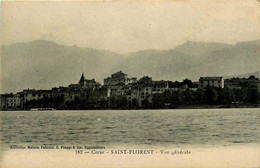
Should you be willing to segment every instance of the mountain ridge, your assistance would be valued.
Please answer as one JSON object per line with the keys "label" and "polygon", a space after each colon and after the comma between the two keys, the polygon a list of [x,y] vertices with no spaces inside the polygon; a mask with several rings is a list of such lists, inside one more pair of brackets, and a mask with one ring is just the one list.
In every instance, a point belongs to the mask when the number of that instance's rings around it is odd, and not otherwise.
{"label": "mountain ridge", "polygon": [[226,76],[244,74],[259,71],[258,65],[260,52],[260,40],[241,42],[231,45],[230,44],[197,42],[187,42],[172,49],[166,50],[162,50],[150,49],[133,52],[126,54],[120,54],[113,52],[100,49],[88,48],[84,48],[76,46],[64,46],[51,41],[39,40],[29,42],[17,43],[6,46],[1,46],[2,71],[1,78],[1,92],[16,92],[26,88],[49,89],[56,86],[66,86],[72,83],[77,83],[83,71],[87,78],[95,78],[98,82],[102,83],[103,79],[120,70],[132,76],[141,77],[145,75],[151,76],[156,80],[182,80],[186,77],[196,81],[201,76]]}

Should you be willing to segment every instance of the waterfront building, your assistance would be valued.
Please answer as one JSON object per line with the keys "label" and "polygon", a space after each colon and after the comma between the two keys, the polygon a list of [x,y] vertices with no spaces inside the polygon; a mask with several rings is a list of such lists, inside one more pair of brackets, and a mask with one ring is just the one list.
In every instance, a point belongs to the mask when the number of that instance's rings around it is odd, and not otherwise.
{"label": "waterfront building", "polygon": [[0,109],[16,109],[21,108],[21,96],[18,94],[14,94],[10,93],[12,94],[4,94],[0,95]]}
{"label": "waterfront building", "polygon": [[21,91],[23,92],[19,92],[19,94],[21,97],[21,106],[22,108],[25,107],[27,102],[29,101],[43,99],[45,97],[49,97],[49,98],[53,96],[52,91],[53,90],[38,90],[32,89],[29,89],[25,90]]}
{"label": "waterfront building", "polygon": [[0,109],[23,109],[38,108],[51,107],[59,109],[68,108],[68,109],[101,108],[111,107],[112,108],[136,108],[141,107],[146,108],[151,107],[153,100],[158,102],[158,98],[162,99],[162,97],[171,95],[187,96],[184,94],[194,93],[198,88],[203,89],[208,86],[219,87],[214,89],[222,91],[220,88],[228,87],[231,89],[251,88],[256,89],[255,85],[259,90],[260,80],[251,75],[249,78],[233,78],[224,80],[223,77],[200,77],[199,82],[193,82],[189,79],[185,79],[181,82],[175,81],[176,82],[160,80],[162,81],[153,81],[151,77],[147,76],[142,77],[137,82],[136,78],[128,78],[128,75],[120,71],[103,80],[105,85],[101,86],[94,78],[90,80],[85,78],[84,74],[82,73],[81,77],[77,84],[72,84],[67,87],[59,86],[61,87],[55,87],[50,90],[42,90],[28,89],[16,94],[4,94],[0,95]]}
{"label": "waterfront building", "polygon": [[20,108],[21,106],[21,98],[19,94],[10,94],[7,98],[7,105],[10,109],[10,107],[13,108]]}
{"label": "waterfront building", "polygon": [[208,86],[219,87],[224,88],[224,78],[222,77],[200,77],[199,82],[199,88],[203,89],[204,88]]}
{"label": "waterfront building", "polygon": [[36,100],[41,99],[45,97],[52,97],[52,90],[40,90],[30,89],[26,89],[28,90],[23,90],[23,92],[21,92],[22,97],[23,95],[24,102],[26,102],[32,100]]}
{"label": "waterfront building", "polygon": [[36,93],[38,92],[34,89],[30,89],[28,88],[27,90],[23,90],[22,94],[23,98],[23,103],[25,103],[32,100],[37,100],[41,98],[41,95]]}
{"label": "waterfront building", "polygon": [[4,109],[7,108],[7,94],[1,94],[0,97],[0,109]]}

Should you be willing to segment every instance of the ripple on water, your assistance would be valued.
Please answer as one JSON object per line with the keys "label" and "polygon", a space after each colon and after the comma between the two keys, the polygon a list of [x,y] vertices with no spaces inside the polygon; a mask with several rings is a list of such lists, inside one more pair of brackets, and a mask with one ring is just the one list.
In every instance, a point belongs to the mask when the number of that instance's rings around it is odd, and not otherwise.
{"label": "ripple on water", "polygon": [[22,111],[18,113],[0,112],[2,119],[0,123],[1,133],[5,136],[1,136],[1,142],[5,144],[14,143],[40,143],[53,144],[74,143],[91,144],[95,143],[116,144],[123,144],[138,145],[143,144],[152,145],[156,144],[165,145],[175,145],[182,144],[201,145],[208,144],[223,145],[259,143],[259,131],[256,124],[259,123],[259,109],[210,109],[196,110],[188,109],[186,110],[150,110],[112,111],[108,110],[98,111],[76,111],[30,112]]}

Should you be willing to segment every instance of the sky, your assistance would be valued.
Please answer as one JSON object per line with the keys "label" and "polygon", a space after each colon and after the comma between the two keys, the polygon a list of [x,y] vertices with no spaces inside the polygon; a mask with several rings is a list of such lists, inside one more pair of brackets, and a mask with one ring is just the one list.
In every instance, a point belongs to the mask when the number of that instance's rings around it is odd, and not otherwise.
{"label": "sky", "polygon": [[92,2],[81,1],[73,2],[69,1],[57,2],[45,2],[40,1],[36,2],[2,1],[1,8],[1,26],[2,44],[7,45],[19,42],[26,42],[34,40],[49,40],[64,45],[76,45],[80,47],[88,47],[102,49],[120,53],[126,53],[133,52],[145,49],[171,49],[187,41],[218,42],[233,44],[237,42],[254,40],[260,38],[260,2],[256,0],[199,0],[193,1],[185,0],[169,1],[144,1],[140,2],[136,1]]}

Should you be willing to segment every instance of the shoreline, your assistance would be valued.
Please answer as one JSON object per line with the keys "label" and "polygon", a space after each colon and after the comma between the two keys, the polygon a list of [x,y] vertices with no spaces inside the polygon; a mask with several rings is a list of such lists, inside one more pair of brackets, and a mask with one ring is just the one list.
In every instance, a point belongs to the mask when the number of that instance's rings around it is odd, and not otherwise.
{"label": "shoreline", "polygon": [[0,110],[1,111],[76,111],[91,110],[95,110],[93,111],[100,110],[137,110],[170,110],[187,109],[229,109],[246,108],[260,108],[260,105],[242,105],[238,106],[222,105],[207,105],[201,106],[191,105],[189,106],[180,106],[174,107],[156,108],[136,108],[138,109],[130,108],[97,108],[79,109],[54,109],[50,110],[42,108],[34,108],[34,110],[28,109],[10,109]]}

